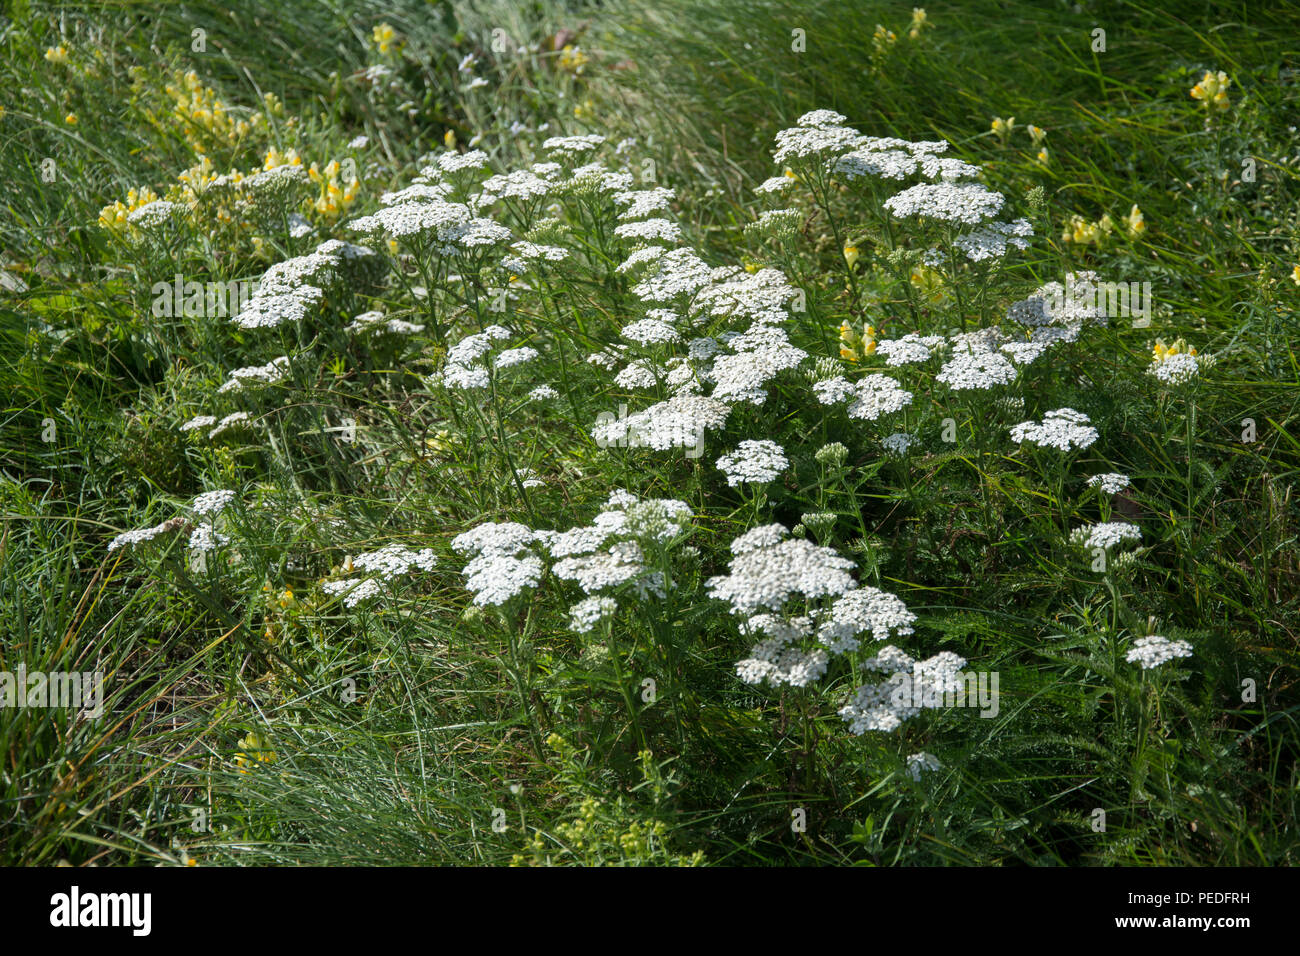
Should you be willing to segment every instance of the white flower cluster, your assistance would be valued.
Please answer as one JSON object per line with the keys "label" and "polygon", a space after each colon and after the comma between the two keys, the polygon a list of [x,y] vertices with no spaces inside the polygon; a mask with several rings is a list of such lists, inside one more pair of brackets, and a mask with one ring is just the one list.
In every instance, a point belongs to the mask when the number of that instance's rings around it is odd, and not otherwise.
{"label": "white flower cluster", "polygon": [[602,445],[633,445],[647,447],[661,451],[676,447],[693,447],[704,431],[723,428],[730,413],[730,406],[712,398],[689,394],[680,394],[637,413],[620,418],[610,416],[593,427],[591,434]]}
{"label": "white flower cluster", "polygon": [[487,388],[490,383],[488,368],[480,361],[493,347],[493,342],[510,338],[512,332],[500,326],[492,325],[480,332],[465,337],[449,349],[443,370],[435,379],[448,388],[463,390]]}
{"label": "white flower cluster", "polygon": [[1121,473],[1103,473],[1089,477],[1086,482],[1089,487],[1099,487],[1102,492],[1109,494],[1117,494],[1130,486],[1130,477]]}
{"label": "white flower cluster", "polygon": [[191,510],[197,515],[217,515],[236,498],[236,492],[232,490],[221,489],[198,495],[191,504]]}
{"label": "white flower cluster", "polygon": [[557,578],[575,581],[589,597],[571,608],[571,626],[579,633],[585,633],[617,608],[616,600],[606,592],[619,590],[626,584],[639,599],[665,596],[663,571],[647,569],[645,550],[667,546],[683,534],[693,513],[689,506],[677,499],[642,499],[624,490],[615,490],[591,525],[572,528],[567,531],[539,531],[534,534],[556,562],[552,569]]}
{"label": "white flower cluster", "polygon": [[995,328],[952,336],[953,355],[944,365],[936,376],[936,381],[947,385],[955,391],[988,390],[996,386],[1009,384],[1015,380],[1018,374],[1014,365],[994,348],[1000,335]]}
{"label": "white flower cluster", "polygon": [[1185,384],[1193,380],[1199,373],[1201,365],[1198,357],[1187,353],[1179,352],[1153,363],[1149,370],[1150,374],[1166,385],[1176,386]]}
{"label": "white flower cluster", "polygon": [[1029,421],[1021,422],[1010,429],[1012,439],[1018,443],[1030,442],[1041,447],[1052,447],[1064,452],[1074,449],[1085,449],[1092,445],[1099,437],[1097,430],[1089,424],[1089,416],[1069,408],[1062,408],[1047,413],[1041,422]]}
{"label": "white flower cluster", "polygon": [[1078,527],[1070,534],[1071,543],[1090,551],[1097,548],[1108,550],[1126,541],[1141,541],[1141,530],[1136,526],[1126,522],[1106,522]]}
{"label": "white flower cluster", "polygon": [[1004,256],[1008,248],[1025,249],[1029,247],[1028,237],[1033,235],[1033,228],[1026,219],[1018,219],[1011,222],[993,222],[965,234],[960,235],[953,240],[953,245],[965,254],[971,261],[977,262]]}
{"label": "white flower cluster", "polygon": [[899,411],[912,403],[913,394],[901,388],[897,381],[884,374],[872,373],[853,383],[840,376],[816,383],[813,387],[819,401],[827,405],[848,402],[847,414],[852,418],[874,421],[887,414]]}
{"label": "white flower cluster", "polygon": [[859,686],[849,703],[840,709],[839,714],[849,725],[850,732],[858,736],[869,731],[892,731],[924,709],[943,707],[945,695],[956,694],[963,689],[960,671],[967,661],[952,652],[941,652],[925,660],[918,661],[896,647],[889,645],[881,649],[875,657],[863,663],[863,669],[891,673],[887,681]]}
{"label": "white flower cluster", "polygon": [[885,358],[888,366],[895,367],[912,364],[918,364],[929,360],[935,350],[945,345],[946,341],[943,337],[937,335],[923,336],[913,331],[897,339],[885,339],[877,342],[876,354]]}
{"label": "white flower cluster", "polygon": [[[910,635],[915,618],[898,597],[874,588],[859,588],[849,573],[854,564],[831,549],[797,538],[787,538],[787,529],[779,523],[754,528],[732,541],[733,558],[728,575],[711,578],[707,583],[711,596],[730,602],[732,614],[742,618],[741,633],[758,638],[748,657],[737,663],[737,675],[748,684],[766,682],[774,686],[805,686],[823,677],[832,656],[857,651],[863,634],[877,641],[887,640],[891,634]],[[797,601],[799,613],[788,613],[783,610],[789,601]]]}
{"label": "white flower cluster", "polygon": [[992,191],[978,183],[954,183],[953,182],[921,183],[894,195],[884,201],[883,206],[899,219],[918,217],[965,225],[978,225],[996,216],[1005,202],[1005,197],[1000,193]]}
{"label": "white flower cluster", "polygon": [[337,240],[327,240],[309,254],[288,259],[274,265],[263,274],[253,295],[233,319],[234,323],[243,329],[266,328],[304,320],[322,299],[326,290],[337,285],[359,264],[373,262],[375,255],[371,249]]}
{"label": "white flower cluster", "polygon": [[373,578],[347,578],[330,581],[326,581],[321,584],[322,591],[332,596],[343,596],[343,602],[346,607],[353,608],[368,600],[380,596],[383,592],[382,586],[378,580]]}
{"label": "white flower cluster", "polygon": [[228,380],[217,389],[218,393],[224,393],[240,390],[250,385],[269,385],[283,380],[289,371],[289,356],[281,356],[262,366],[251,366],[234,369],[229,373]]}
{"label": "white flower cluster", "polygon": [[480,606],[499,606],[538,584],[544,568],[541,559],[529,551],[537,539],[533,531],[522,524],[512,522],[490,523],[480,525],[455,537],[450,545],[457,553],[470,555],[471,559],[462,571],[466,579],[466,588],[475,594],[473,604]]}
{"label": "white flower cluster", "polygon": [[432,549],[427,548],[417,551],[409,550],[399,545],[392,545],[379,550],[361,554],[350,559],[353,566],[373,573],[383,580],[388,581],[407,574],[414,570],[431,571],[436,563],[436,558]]}
{"label": "white flower cluster", "polygon": [[163,534],[177,530],[184,525],[183,519],[173,518],[151,527],[131,530],[118,535],[109,543],[108,548],[110,552],[128,545],[132,546],[149,541]]}
{"label": "white flower cluster", "polygon": [[1189,642],[1182,640],[1171,641],[1165,637],[1156,635],[1139,638],[1125,656],[1129,663],[1138,663],[1145,670],[1154,668],[1174,659],[1192,656],[1192,648]]}
{"label": "white flower cluster", "polygon": [[781,446],[769,440],[743,440],[735,452],[721,457],[717,460],[717,467],[726,474],[729,487],[743,483],[767,483],[778,477],[789,465]]}

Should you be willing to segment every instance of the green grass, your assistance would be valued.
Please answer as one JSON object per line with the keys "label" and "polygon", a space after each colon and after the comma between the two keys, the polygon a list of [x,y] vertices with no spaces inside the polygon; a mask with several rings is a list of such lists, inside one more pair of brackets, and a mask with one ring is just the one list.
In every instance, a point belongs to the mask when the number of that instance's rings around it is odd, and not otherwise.
{"label": "green grass", "polygon": [[[910,4],[668,0],[613,4],[321,1],[276,14],[261,4],[21,4],[0,27],[0,343],[0,671],[103,670],[106,716],[93,722],[61,710],[0,709],[0,863],[180,864],[1282,865],[1296,862],[1300,370],[1296,363],[1300,198],[1294,10],[1265,5],[959,3],[927,6],[929,29],[909,38]],[[615,206],[587,190],[564,192],[557,224],[541,208],[495,206],[493,218],[572,254],[502,300],[490,259],[417,250],[404,267],[377,241],[378,267],[331,286],[308,322],[245,332],[225,319],[154,315],[155,282],[245,280],[346,230],[443,152],[448,133],[487,152],[494,173],[526,168],[551,134],[605,134],[602,160],[677,195],[666,215],[711,266],[775,266],[807,297],[785,328],[810,359],[773,379],[764,405],[737,405],[701,455],[600,447],[590,434],[600,412],[641,410],[664,391],[622,387],[585,359],[646,310],[617,266],[633,247],[613,236]],[[845,655],[808,689],[742,684],[734,669],[751,644],[705,582],[728,571],[730,540],[758,524],[796,525],[810,512],[835,512],[834,525],[807,535],[852,560],[855,580],[897,595],[917,617],[915,635],[890,639],[919,658],[948,650],[1001,677],[1000,715],[930,709],[889,733],[850,734],[837,712],[861,681]],[[760,198],[776,134],[811,109],[835,109],[863,134],[948,142],[1037,232],[1032,246],[994,269],[948,274],[941,304],[923,302],[906,276],[926,237],[880,215],[882,193],[824,185],[810,166],[786,195]],[[898,378],[915,396],[901,416],[865,423],[815,401],[805,369],[838,356],[840,323],[873,324],[882,337],[990,325],[1037,286],[1083,268],[1117,281],[1151,281],[1157,306],[1148,329],[1113,318],[990,395],[947,390],[925,369],[853,363]],[[473,605],[452,540],[489,520],[562,531],[589,523],[615,488],[688,503],[695,515],[679,540],[643,546],[669,585],[662,600],[621,599],[616,623],[577,635],[567,620],[582,591],[553,573],[498,609]],[[260,170],[268,149],[296,150],[305,165],[355,161],[359,196],[335,217],[298,203],[242,223],[209,217],[136,245],[97,224],[101,209],[145,186],[161,194],[205,154],[218,172]],[[496,374],[482,400],[432,382],[452,345],[493,322],[542,355]],[[196,564],[179,536],[109,552],[114,536],[180,515],[198,494],[223,487],[239,493],[218,526],[231,542]],[[433,549],[438,564],[353,609],[321,586],[347,576],[347,558],[390,545]],[[1062,406],[1086,411],[1100,438],[1070,457],[1009,442],[1009,426]],[[191,68],[237,118],[263,117],[245,136],[228,137],[171,112],[165,86]],[[1066,539],[1070,528],[1109,516],[1141,527],[1141,546],[1100,573]],[[730,488],[714,462],[744,439],[781,443],[790,466],[774,483]],[[1154,341],[1181,338],[1216,360],[1189,389],[1163,389],[1147,371]],[[1123,658],[1133,639],[1152,632],[1192,643],[1194,656],[1144,672]],[[217,394],[228,371],[292,354],[289,376],[265,390]],[[370,308],[426,327],[417,335],[369,340],[343,327]],[[1231,108],[1212,117],[1187,91],[1207,69],[1229,74]],[[743,228],[779,204],[800,210],[798,235],[776,243]],[[1102,246],[1063,241],[1067,222],[1111,215],[1117,228]],[[248,410],[259,429],[180,432],[191,417]],[[1083,487],[1088,474],[1129,474],[1134,492],[1111,501]],[[906,463],[881,454],[879,438],[905,428],[922,442]],[[943,765],[913,781],[904,758],[924,749]],[[580,73],[565,68],[555,40],[590,56]],[[487,85],[471,89],[458,64],[471,52]],[[317,229],[309,240],[288,234],[290,207]],[[1040,164],[1024,125],[1046,129],[1047,165]],[[386,22],[402,42],[385,55],[371,37]],[[1120,220],[1137,204],[1148,228],[1130,237]],[[848,448],[842,467],[815,456],[830,441]],[[396,90],[357,78],[381,62]],[[746,328],[715,315],[695,335]],[[524,400],[542,382],[560,392],[552,404]],[[1004,144],[989,123],[1013,115],[1018,125]],[[898,38],[873,56],[877,23]],[[844,243],[863,249],[857,269],[845,268]],[[42,56],[64,42],[67,65]]]}

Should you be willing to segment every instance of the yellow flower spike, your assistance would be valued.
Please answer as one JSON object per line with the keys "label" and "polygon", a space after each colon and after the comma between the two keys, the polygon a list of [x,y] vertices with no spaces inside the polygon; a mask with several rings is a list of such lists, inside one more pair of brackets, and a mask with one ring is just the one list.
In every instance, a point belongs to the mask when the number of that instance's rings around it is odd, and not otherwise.
{"label": "yellow flower spike", "polygon": [[910,39],[915,40],[920,36],[923,28],[933,26],[927,20],[927,15],[924,8],[913,8],[911,21],[908,35]]}
{"label": "yellow flower spike", "polygon": [[1143,213],[1137,204],[1133,204],[1129,214],[1122,218],[1128,233],[1131,237],[1137,237],[1146,230],[1146,226]]}
{"label": "yellow flower spike", "polygon": [[381,54],[388,54],[392,48],[396,39],[396,32],[392,26],[386,23],[382,23],[375,26],[372,30],[372,38],[378,49]]}

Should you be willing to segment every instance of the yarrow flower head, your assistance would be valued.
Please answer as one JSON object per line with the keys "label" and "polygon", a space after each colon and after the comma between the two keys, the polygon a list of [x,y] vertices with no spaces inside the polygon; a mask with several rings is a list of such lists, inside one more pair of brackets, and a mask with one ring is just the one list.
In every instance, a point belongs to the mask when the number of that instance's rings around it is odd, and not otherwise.
{"label": "yarrow flower head", "polygon": [[736,451],[718,459],[716,466],[727,475],[729,487],[743,483],[764,483],[772,481],[788,468],[789,463],[781,446],[769,440],[749,440],[741,442]]}
{"label": "yarrow flower head", "polygon": [[1103,473],[1089,477],[1086,484],[1090,487],[1098,487],[1104,494],[1117,494],[1130,486],[1130,478],[1126,475],[1119,473]]}
{"label": "yarrow flower head", "polygon": [[1151,669],[1176,658],[1192,657],[1192,648],[1189,642],[1182,640],[1172,641],[1165,637],[1156,635],[1139,638],[1125,656],[1129,663],[1138,663],[1145,670]]}
{"label": "yarrow flower head", "polygon": [[1067,452],[1073,449],[1084,449],[1092,445],[1099,437],[1097,430],[1089,425],[1089,419],[1087,415],[1068,408],[1061,408],[1046,414],[1041,422],[1027,421],[1011,427],[1011,438],[1018,443],[1028,442],[1043,447],[1051,447]]}
{"label": "yarrow flower head", "polygon": [[1071,542],[1089,551],[1099,548],[1107,551],[1126,541],[1141,541],[1141,530],[1136,526],[1126,522],[1105,522],[1076,528],[1070,535]]}

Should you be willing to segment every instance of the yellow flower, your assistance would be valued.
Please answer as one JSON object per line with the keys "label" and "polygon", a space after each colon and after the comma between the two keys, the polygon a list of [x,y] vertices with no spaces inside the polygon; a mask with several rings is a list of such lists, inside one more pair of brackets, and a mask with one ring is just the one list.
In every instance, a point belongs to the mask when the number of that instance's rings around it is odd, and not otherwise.
{"label": "yellow flower", "polygon": [[923,28],[934,26],[927,21],[927,15],[924,8],[913,8],[911,22],[909,32],[909,39],[915,40],[920,36]]}
{"label": "yellow flower", "polygon": [[840,357],[851,362],[857,362],[860,356],[857,350],[862,343],[862,339],[857,334],[849,323],[845,321],[840,328]]}
{"label": "yellow flower", "polygon": [[843,250],[843,254],[849,269],[853,269],[860,256],[860,252],[857,246],[851,245],[846,245]]}
{"label": "yellow flower", "polygon": [[1130,236],[1135,238],[1140,235],[1146,230],[1146,226],[1143,213],[1137,204],[1133,204],[1129,214],[1123,218],[1127,231]]}
{"label": "yellow flower", "polygon": [[1291,276],[1294,283],[1300,286],[1300,264],[1293,267]]}
{"label": "yellow flower", "polygon": [[454,129],[448,129],[444,135],[444,144],[449,149],[453,149],[456,147],[457,139]]}
{"label": "yellow flower", "polygon": [[897,39],[896,34],[886,28],[882,25],[877,24],[873,36],[873,46],[877,54],[882,54],[888,47],[893,45]]}
{"label": "yellow flower", "polygon": [[1047,166],[1049,161],[1049,155],[1047,147],[1042,147],[1036,155],[1036,161],[1043,166]]}
{"label": "yellow flower", "polygon": [[1027,131],[1031,137],[1034,146],[1041,146],[1046,137],[1047,133],[1044,129],[1032,124],[1027,126]]}
{"label": "yellow flower", "polygon": [[576,74],[581,74],[589,60],[587,54],[578,47],[568,43],[562,48],[558,61],[558,65],[562,70]]}
{"label": "yellow flower", "polygon": [[1225,91],[1231,84],[1230,78],[1222,71],[1215,73],[1206,71],[1201,81],[1194,85],[1190,91],[1191,97],[1204,102],[1208,110],[1212,105],[1215,109],[1224,110],[1229,109],[1230,103]]}
{"label": "yellow flower", "polygon": [[795,181],[800,181],[800,178],[791,168],[787,167],[782,171],[785,177]]}
{"label": "yellow flower", "polygon": [[938,271],[923,264],[918,264],[913,270],[909,279],[926,303],[937,306],[946,299],[942,277]]}
{"label": "yellow flower", "polygon": [[78,118],[75,113],[70,112],[65,116],[64,120],[67,125],[75,126],[78,122]]}
{"label": "yellow flower", "polygon": [[6,111],[5,107],[2,105],[0,105],[0,119],[4,118]]}
{"label": "yellow flower", "polygon": [[586,99],[581,104],[574,106],[574,114],[575,118],[583,120],[594,118],[594,102],[590,99]]}
{"label": "yellow flower", "polygon": [[385,22],[373,27],[372,34],[373,40],[381,54],[388,54],[394,45],[401,46],[396,42],[397,34],[393,27]]}
{"label": "yellow flower", "polygon": [[51,47],[46,50],[44,56],[47,61],[57,65],[62,65],[67,63],[69,50],[61,44],[56,47]]}
{"label": "yellow flower", "polygon": [[1015,117],[1009,117],[1005,119],[996,117],[991,121],[991,129],[1005,144],[1015,127]]}
{"label": "yellow flower", "polygon": [[243,750],[237,753],[234,760],[235,765],[240,773],[248,773],[250,768],[257,763],[267,763],[274,762],[277,758],[277,754],[271,749],[269,740],[263,735],[255,731],[251,731],[237,743]]}

